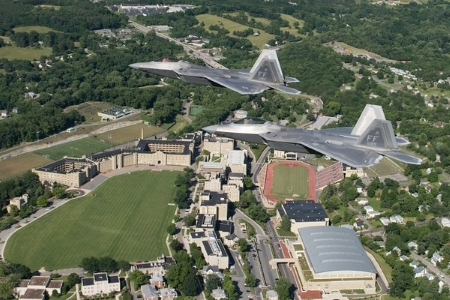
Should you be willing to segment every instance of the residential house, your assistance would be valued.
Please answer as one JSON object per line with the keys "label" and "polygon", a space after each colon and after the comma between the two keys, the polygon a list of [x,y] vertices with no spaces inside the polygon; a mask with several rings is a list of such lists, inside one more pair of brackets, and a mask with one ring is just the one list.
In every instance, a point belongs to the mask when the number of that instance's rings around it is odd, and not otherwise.
{"label": "residential house", "polygon": [[359,220],[357,220],[353,223],[353,227],[357,230],[362,230],[364,227],[364,221],[357,219]]}
{"label": "residential house", "polygon": [[396,216],[391,216],[389,220],[391,221],[389,222],[395,223],[399,223],[399,224],[403,223],[403,217],[402,217],[399,215],[394,215]]}
{"label": "residential house", "polygon": [[381,223],[385,226],[389,225],[390,221],[390,220],[385,217],[381,217],[380,220]]}
{"label": "residential house", "polygon": [[217,289],[213,289],[210,295],[216,300],[224,299],[228,299],[226,293],[223,289],[219,288]]}
{"label": "residential house", "polygon": [[6,110],[0,110],[0,117],[2,118],[6,118],[10,116],[9,112]]}
{"label": "residential house", "polygon": [[415,273],[414,277],[417,278],[425,276],[425,275],[427,272],[425,268],[421,266],[414,269],[414,275]]}
{"label": "residential house", "polygon": [[385,242],[383,241],[376,241],[375,243],[381,248],[385,248]]}
{"label": "residential house", "polygon": [[399,257],[401,256],[401,249],[396,246],[392,249],[392,251],[387,252],[386,255],[390,255],[393,251],[396,251]]}
{"label": "residential house", "polygon": [[407,243],[409,249],[412,249],[417,251],[418,245],[418,244],[412,241],[410,241],[409,243],[408,241],[408,245]]}
{"label": "residential house", "polygon": [[218,267],[219,266],[215,266],[205,265],[201,271],[200,271],[205,281],[208,275],[217,275],[222,281],[224,277],[224,275],[223,274]]}
{"label": "residential house", "polygon": [[367,205],[363,207],[366,212],[367,213],[374,212],[374,210],[372,206],[368,205]]}
{"label": "residential house", "polygon": [[408,260],[408,257],[404,255],[402,255],[402,257],[401,255],[399,259],[402,261],[404,261]]}
{"label": "residential house", "polygon": [[425,276],[429,281],[430,279],[430,281],[434,279],[434,275],[430,273],[426,273]]}
{"label": "residential house", "polygon": [[247,111],[239,109],[239,110],[234,111],[234,118],[237,119],[242,119],[247,117],[248,113]]}
{"label": "residential house", "polygon": [[18,114],[19,112],[18,107],[13,107],[12,109],[12,113],[14,113]]}
{"label": "residential house", "polygon": [[415,260],[414,260],[408,265],[414,269],[417,269],[415,268],[419,267],[419,262]]}
{"label": "residential house", "polygon": [[442,262],[444,259],[439,253],[435,252],[431,258],[431,262],[436,266],[438,262],[439,263]]}
{"label": "residential house", "polygon": [[442,218],[441,221],[443,227],[450,227],[450,219],[446,218]]}
{"label": "residential house", "polygon": [[358,205],[365,206],[370,202],[365,198],[358,198],[356,199],[358,204]]}

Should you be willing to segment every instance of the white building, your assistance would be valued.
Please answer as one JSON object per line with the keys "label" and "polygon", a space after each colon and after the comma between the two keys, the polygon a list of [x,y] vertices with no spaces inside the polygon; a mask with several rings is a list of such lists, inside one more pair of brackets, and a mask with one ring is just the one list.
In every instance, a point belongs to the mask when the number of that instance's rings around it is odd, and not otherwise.
{"label": "white building", "polygon": [[88,296],[108,294],[112,292],[120,292],[120,278],[116,275],[110,276],[106,273],[94,273],[92,277],[82,278],[81,283],[82,284],[81,291],[84,296]]}
{"label": "white building", "polygon": [[450,220],[447,218],[442,218],[441,221],[443,227],[450,227]]}
{"label": "white building", "polygon": [[246,151],[240,150],[233,150],[228,152],[227,156],[226,165],[230,170],[232,173],[236,173],[247,174],[246,155]]}
{"label": "white building", "polygon": [[22,300],[39,300],[44,299],[45,291],[51,296],[54,290],[60,295],[62,291],[61,289],[63,285],[63,280],[53,280],[48,276],[33,276],[31,279],[21,280],[14,289],[14,294]]}
{"label": "white building", "polygon": [[380,220],[381,223],[385,226],[389,225],[390,221],[390,220],[385,217],[381,217]]}

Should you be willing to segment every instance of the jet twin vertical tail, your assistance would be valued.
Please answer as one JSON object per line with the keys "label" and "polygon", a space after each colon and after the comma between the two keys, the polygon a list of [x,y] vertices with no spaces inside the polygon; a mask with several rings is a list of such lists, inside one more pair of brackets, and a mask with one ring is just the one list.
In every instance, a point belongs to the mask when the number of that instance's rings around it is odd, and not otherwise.
{"label": "jet twin vertical tail", "polygon": [[301,92],[295,89],[287,87],[285,83],[292,83],[299,82],[296,78],[290,77],[284,77],[280,64],[278,60],[277,55],[275,50],[263,50],[255,63],[250,71],[250,77],[251,81],[261,82],[262,83],[273,89],[275,89],[284,93],[297,95],[301,93]]}
{"label": "jet twin vertical tail", "polygon": [[363,148],[367,148],[377,152],[382,155],[390,157],[409,164],[420,164],[422,160],[413,156],[400,152],[391,122],[385,119],[385,117],[381,107],[374,105],[367,105],[364,110],[352,132],[355,135],[360,135],[355,145]]}
{"label": "jet twin vertical tail", "polygon": [[275,50],[263,50],[255,63],[250,71],[251,76],[251,80],[267,83],[284,84],[284,77],[278,60],[277,55]]}

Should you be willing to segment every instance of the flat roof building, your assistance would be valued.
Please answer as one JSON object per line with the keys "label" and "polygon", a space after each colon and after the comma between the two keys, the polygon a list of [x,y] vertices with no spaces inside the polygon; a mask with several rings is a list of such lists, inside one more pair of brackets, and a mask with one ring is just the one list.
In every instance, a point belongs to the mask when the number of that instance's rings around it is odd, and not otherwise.
{"label": "flat roof building", "polygon": [[291,231],[296,234],[298,234],[298,229],[300,228],[314,226],[329,226],[329,219],[321,204],[316,202],[312,200],[296,200],[292,201],[287,201],[278,208],[276,213],[278,222],[281,222],[282,216],[287,215],[291,221]]}

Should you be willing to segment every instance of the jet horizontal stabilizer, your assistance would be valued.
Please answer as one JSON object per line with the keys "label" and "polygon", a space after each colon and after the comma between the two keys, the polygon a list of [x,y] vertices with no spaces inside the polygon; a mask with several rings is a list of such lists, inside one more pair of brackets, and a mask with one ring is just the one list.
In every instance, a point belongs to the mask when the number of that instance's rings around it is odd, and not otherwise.
{"label": "jet horizontal stabilizer", "polygon": [[301,82],[297,79],[292,77],[289,77],[285,76],[284,79],[285,82],[288,83],[296,83]]}
{"label": "jet horizontal stabilizer", "polygon": [[389,151],[385,151],[387,152],[379,152],[380,154],[394,159],[408,164],[420,165],[422,163],[422,159],[403,153],[399,152]]}
{"label": "jet horizontal stabilizer", "polygon": [[295,89],[286,86],[280,85],[272,85],[266,84],[267,86],[271,88],[287,94],[298,95],[302,92]]}

